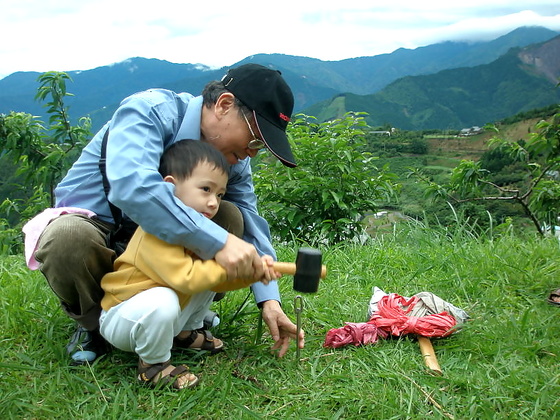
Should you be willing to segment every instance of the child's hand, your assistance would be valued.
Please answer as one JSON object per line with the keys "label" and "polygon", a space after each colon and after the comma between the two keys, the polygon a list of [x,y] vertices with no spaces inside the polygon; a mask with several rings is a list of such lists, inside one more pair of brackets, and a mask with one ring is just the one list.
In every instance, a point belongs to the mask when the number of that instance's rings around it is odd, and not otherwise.
{"label": "child's hand", "polygon": [[273,258],[269,255],[265,255],[261,257],[263,263],[264,273],[264,277],[260,281],[266,285],[272,280],[280,278],[282,274],[274,269],[273,266],[274,262]]}

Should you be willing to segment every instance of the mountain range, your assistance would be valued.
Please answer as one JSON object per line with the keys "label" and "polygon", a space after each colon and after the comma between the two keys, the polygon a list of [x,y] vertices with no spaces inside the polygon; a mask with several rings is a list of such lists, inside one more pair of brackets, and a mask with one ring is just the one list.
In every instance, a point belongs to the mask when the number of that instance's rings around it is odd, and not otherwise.
{"label": "mountain range", "polygon": [[[261,54],[250,56],[232,66],[252,62],[279,69],[294,92],[295,102],[294,112],[301,112],[315,116],[321,121],[339,116],[348,111],[361,111],[369,113],[366,118],[371,125],[387,125],[408,130],[431,129],[455,129],[492,122],[520,112],[560,102],[560,92],[556,85],[560,76],[560,33],[541,27],[522,27],[492,41],[472,43],[464,42],[444,42],[414,49],[399,49],[389,54],[334,61],[324,61],[312,58],[277,54]],[[121,100],[137,91],[157,87],[199,94],[207,81],[220,79],[225,72],[225,68],[215,69],[199,64],[176,64],[161,60],[136,57],[118,63],[89,70],[66,72],[73,79],[66,87],[74,96],[68,97],[66,102],[74,119],[88,115],[92,118],[92,129],[96,130],[109,119]],[[38,86],[38,72],[16,72],[0,80],[0,114],[14,111],[31,113],[46,121],[45,108],[34,99]]]}

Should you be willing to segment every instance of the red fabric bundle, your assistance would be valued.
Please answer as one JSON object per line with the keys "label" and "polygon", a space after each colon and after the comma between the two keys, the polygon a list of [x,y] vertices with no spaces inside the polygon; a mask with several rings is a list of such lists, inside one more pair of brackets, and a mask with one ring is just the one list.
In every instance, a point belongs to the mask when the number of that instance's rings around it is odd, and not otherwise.
{"label": "red fabric bundle", "polygon": [[369,323],[347,323],[343,328],[335,328],[328,331],[323,346],[326,347],[339,348],[351,344],[357,346],[365,344],[372,344],[376,342],[379,336],[386,338],[388,334],[384,331],[380,330],[374,325],[368,322]]}
{"label": "red fabric bundle", "polygon": [[395,336],[399,336],[405,334],[415,334],[427,337],[444,337],[449,335],[453,332],[453,328],[457,323],[455,318],[446,312],[418,317],[407,315],[414,307],[419,300],[419,297],[414,296],[408,300],[400,295],[393,293],[381,298],[378,304],[378,310],[372,316],[369,322],[377,327],[381,330]]}
{"label": "red fabric bundle", "polygon": [[449,335],[454,331],[453,327],[457,324],[456,319],[446,311],[440,313],[421,316],[412,316],[408,315],[420,300],[418,297],[414,296],[408,300],[400,295],[393,293],[381,298],[377,305],[377,311],[373,313],[370,320],[365,323],[347,323],[344,327],[331,329],[327,333],[323,346],[337,348],[352,344],[356,346],[376,343],[379,337],[385,338],[390,334],[394,336],[400,336],[406,334],[415,334],[427,337],[444,337]]}

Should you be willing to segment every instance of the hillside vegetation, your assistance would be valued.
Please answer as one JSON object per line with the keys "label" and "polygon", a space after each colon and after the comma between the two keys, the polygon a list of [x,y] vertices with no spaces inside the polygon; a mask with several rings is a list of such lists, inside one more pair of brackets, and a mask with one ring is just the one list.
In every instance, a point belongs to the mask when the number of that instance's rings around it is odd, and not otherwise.
{"label": "hillside vegetation", "polygon": [[[513,162],[503,153],[495,157],[496,151],[489,145],[496,137],[513,144],[523,144],[529,141],[537,130],[537,125],[543,121],[551,121],[553,116],[560,109],[555,105],[512,116],[497,123],[498,132],[480,126],[478,134],[464,136],[457,130],[395,131],[389,136],[385,134],[369,134],[369,150],[379,157],[378,166],[388,165],[389,170],[398,175],[398,181],[402,186],[398,199],[384,203],[385,210],[396,212],[398,217],[407,216],[422,220],[428,219],[440,223],[452,222],[456,211],[462,212],[472,220],[487,226],[492,223],[502,223],[512,219],[516,225],[531,228],[526,215],[519,206],[511,202],[495,200],[457,203],[452,200],[434,200],[427,195],[428,185],[419,181],[418,177],[410,175],[417,170],[439,185],[447,184],[456,168],[464,161],[478,162],[491,171],[491,176],[501,184],[511,181],[511,186],[518,185],[528,178],[528,171],[515,166],[508,166]],[[375,225],[392,225],[385,223],[375,223]],[[501,163],[496,166],[497,158]],[[453,207],[445,202],[450,201]]]}
{"label": "hillside vegetation", "polygon": [[523,49],[516,48],[491,63],[474,67],[466,67],[446,70],[433,74],[418,76],[407,76],[395,81],[376,93],[370,95],[342,94],[307,108],[304,112],[315,116],[321,121],[337,118],[349,111],[368,113],[367,121],[371,126],[386,125],[405,130],[425,130],[429,129],[454,130],[493,123],[518,113],[560,102],[560,90],[555,87],[560,76],[560,36],[544,43],[530,46]]}

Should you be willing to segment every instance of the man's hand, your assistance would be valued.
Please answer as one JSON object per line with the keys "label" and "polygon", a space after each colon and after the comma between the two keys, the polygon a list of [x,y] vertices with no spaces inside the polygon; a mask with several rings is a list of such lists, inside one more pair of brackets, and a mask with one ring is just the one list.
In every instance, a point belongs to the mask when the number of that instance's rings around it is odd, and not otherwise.
{"label": "man's hand", "polygon": [[[297,331],[297,327],[286,315],[282,309],[279,302],[275,300],[264,301],[262,308],[262,313],[263,319],[266,323],[275,342],[271,350],[279,350],[278,357],[283,357],[289,348],[290,339],[296,339]],[[299,348],[303,350],[304,346],[305,336],[303,330],[302,330],[297,340]]]}
{"label": "man's hand", "polygon": [[258,254],[254,246],[229,233],[224,247],[215,255],[215,260],[226,269],[228,279],[252,279],[259,282],[264,276],[264,270],[262,260]]}

